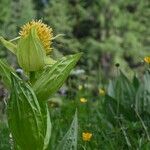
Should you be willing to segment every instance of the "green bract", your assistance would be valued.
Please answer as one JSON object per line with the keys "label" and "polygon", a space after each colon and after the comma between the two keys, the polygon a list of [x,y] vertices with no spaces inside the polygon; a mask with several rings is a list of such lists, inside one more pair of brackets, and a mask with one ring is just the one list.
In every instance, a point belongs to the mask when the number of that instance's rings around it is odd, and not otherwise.
{"label": "green bract", "polygon": [[45,65],[44,58],[46,58],[46,54],[43,47],[41,42],[36,32],[36,29],[34,28],[32,28],[29,34],[25,37],[21,37],[18,43],[17,47],[17,51],[16,53],[19,65],[26,71],[36,71],[42,69],[44,66]]}
{"label": "green bract", "polygon": [[80,58],[82,54],[83,53],[77,53],[79,54],[71,55],[67,56],[62,58],[56,62],[56,63],[49,67],[42,73],[40,75],[38,78],[38,79],[33,85],[33,89],[35,92],[38,98],[38,99],[43,101],[46,100],[60,88],[68,76],[73,67],[74,67]]}

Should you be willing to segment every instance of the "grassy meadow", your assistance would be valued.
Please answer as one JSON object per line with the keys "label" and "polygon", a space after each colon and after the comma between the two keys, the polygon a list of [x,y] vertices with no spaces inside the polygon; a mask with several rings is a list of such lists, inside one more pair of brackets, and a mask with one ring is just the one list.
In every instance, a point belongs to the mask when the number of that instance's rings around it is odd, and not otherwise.
{"label": "grassy meadow", "polygon": [[[150,4],[148,0],[117,0],[113,1],[109,0],[89,0],[85,1],[81,0],[22,0],[1,0],[0,3],[0,100],[0,150],[150,150],[150,43],[149,39],[150,31],[149,26],[150,10]],[[45,149],[39,148],[31,145],[46,145]],[[32,143],[32,137],[36,140]],[[30,146],[28,148],[28,141]]]}

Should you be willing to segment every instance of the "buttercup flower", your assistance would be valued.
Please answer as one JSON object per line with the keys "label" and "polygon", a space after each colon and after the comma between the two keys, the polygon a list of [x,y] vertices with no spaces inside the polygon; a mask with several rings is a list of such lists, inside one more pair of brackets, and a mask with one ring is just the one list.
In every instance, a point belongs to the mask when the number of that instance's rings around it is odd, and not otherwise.
{"label": "buttercup flower", "polygon": [[145,56],[144,61],[149,64],[150,64],[150,56],[146,57]]}
{"label": "buttercup flower", "polygon": [[100,88],[99,90],[99,94],[102,96],[104,96],[106,94],[104,89]]}
{"label": "buttercup flower", "polygon": [[29,22],[23,26],[21,27],[21,31],[19,33],[21,37],[25,37],[29,35],[30,32],[33,27],[36,29],[37,33],[38,36],[43,45],[44,48],[47,54],[48,53],[53,49],[51,47],[53,34],[52,32],[52,28],[51,28],[45,24],[41,22],[43,21],[40,20],[38,21],[33,21]]}
{"label": "buttercup flower", "polygon": [[88,100],[84,98],[80,98],[80,102],[82,103],[86,103],[87,101]]}
{"label": "buttercup flower", "polygon": [[90,141],[92,137],[92,133],[88,132],[84,132],[83,131],[82,136],[83,141]]}

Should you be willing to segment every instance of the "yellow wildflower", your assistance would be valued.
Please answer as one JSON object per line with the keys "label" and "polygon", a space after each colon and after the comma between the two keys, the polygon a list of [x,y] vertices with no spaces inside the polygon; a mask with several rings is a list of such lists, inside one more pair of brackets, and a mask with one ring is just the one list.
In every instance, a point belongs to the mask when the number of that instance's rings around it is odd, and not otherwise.
{"label": "yellow wildflower", "polygon": [[84,132],[83,131],[82,136],[83,141],[90,141],[92,137],[92,133],[88,132]]}
{"label": "yellow wildflower", "polygon": [[81,86],[80,84],[78,87],[79,90],[82,90],[83,88],[82,84]]}
{"label": "yellow wildflower", "polygon": [[87,101],[88,100],[84,98],[80,98],[80,102],[82,103],[86,103]]}
{"label": "yellow wildflower", "polygon": [[99,90],[99,94],[102,96],[104,96],[106,94],[104,89],[100,88]]}
{"label": "yellow wildflower", "polygon": [[146,57],[145,56],[144,61],[149,64],[150,64],[150,56]]}
{"label": "yellow wildflower", "polygon": [[22,27],[21,28],[21,29],[20,33],[19,33],[21,37],[25,37],[28,36],[28,35],[33,27],[35,27],[37,32],[37,34],[39,38],[42,43],[45,50],[47,54],[53,49],[51,47],[53,34],[52,32],[52,28],[51,28],[45,24],[41,22],[43,21],[40,20],[38,21],[33,21],[29,22]]}

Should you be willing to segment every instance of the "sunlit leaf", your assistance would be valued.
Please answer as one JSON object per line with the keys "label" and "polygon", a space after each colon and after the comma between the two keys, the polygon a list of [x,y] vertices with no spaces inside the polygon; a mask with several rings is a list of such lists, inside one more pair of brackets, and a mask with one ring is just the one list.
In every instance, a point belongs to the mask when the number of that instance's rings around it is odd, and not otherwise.
{"label": "sunlit leaf", "polygon": [[81,53],[73,55],[72,55],[65,57],[64,57],[58,61],[53,65],[52,66],[47,68],[46,71],[41,74],[38,79],[34,84],[33,86],[33,90],[34,90],[39,100],[46,100],[53,94],[61,87],[68,76],[70,72],[77,62],[81,56]]}
{"label": "sunlit leaf", "polygon": [[76,112],[70,128],[67,132],[65,136],[63,138],[57,147],[56,150],[77,150],[77,142],[78,128],[78,121],[77,112]]}
{"label": "sunlit leaf", "polygon": [[42,111],[39,104],[35,94],[29,85],[17,77],[17,76],[13,74],[11,75],[12,79],[12,86],[10,98],[8,104],[8,120],[10,131],[11,131],[14,142],[14,144],[21,148],[21,150],[27,150],[29,149],[34,150],[39,149],[39,150],[43,149],[44,143],[45,133],[46,135],[45,123],[46,123],[43,118]]}

